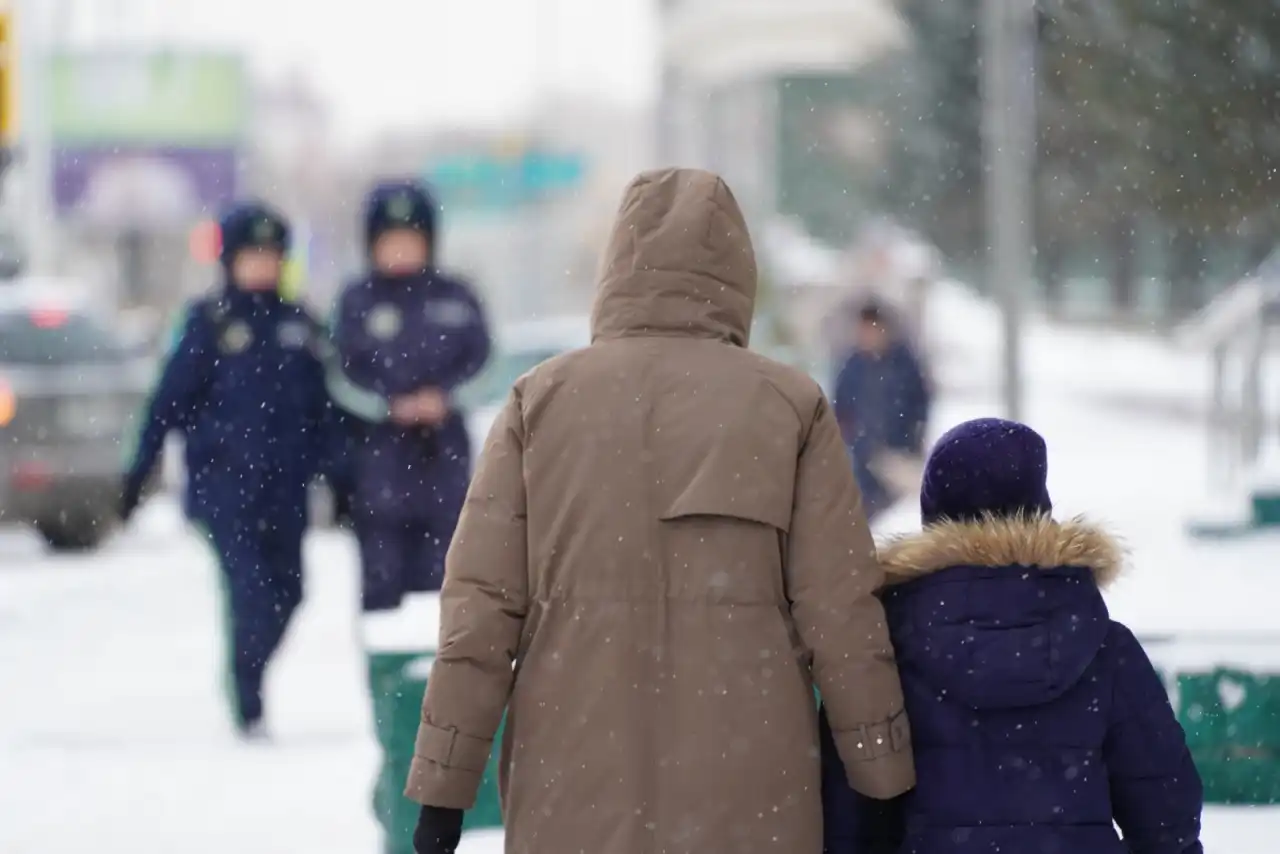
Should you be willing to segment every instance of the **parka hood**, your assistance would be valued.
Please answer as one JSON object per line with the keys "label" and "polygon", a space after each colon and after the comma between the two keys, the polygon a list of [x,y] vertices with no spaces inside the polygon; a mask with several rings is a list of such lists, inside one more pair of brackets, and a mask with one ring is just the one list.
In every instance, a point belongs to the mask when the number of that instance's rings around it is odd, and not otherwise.
{"label": "parka hood", "polygon": [[878,552],[886,577],[885,603],[894,627],[895,650],[902,666],[914,669],[943,695],[977,709],[1011,708],[1037,705],[1054,699],[1075,685],[1098,653],[1111,623],[1100,591],[1116,579],[1124,566],[1125,550],[1117,539],[1081,518],[1059,523],[1047,517],[991,518],[966,523],[944,522],[885,543]]}
{"label": "parka hood", "polygon": [[650,335],[712,338],[743,347],[748,343],[757,283],[757,266],[745,219],[729,187],[718,176],[701,170],[671,169],[641,173],[627,188],[603,258],[600,282],[592,314],[592,340]]}

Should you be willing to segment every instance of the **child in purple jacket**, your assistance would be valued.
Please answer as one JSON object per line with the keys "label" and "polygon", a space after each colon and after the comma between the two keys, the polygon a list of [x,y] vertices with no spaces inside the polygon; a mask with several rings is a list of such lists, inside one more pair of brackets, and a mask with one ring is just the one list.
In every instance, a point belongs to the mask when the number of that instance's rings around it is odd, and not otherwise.
{"label": "child in purple jacket", "polygon": [[921,493],[923,531],[888,543],[880,552],[887,579],[883,596],[911,723],[918,783],[913,791],[890,803],[867,800],[849,788],[826,723],[822,719],[825,849],[828,854],[1204,854],[1199,840],[1202,786],[1161,680],[1140,644],[1126,627],[1110,619],[1100,591],[1120,573],[1124,553],[1116,540],[1082,520],[1055,522],[1046,485],[1047,460],[1044,439],[1022,423],[983,418],[956,426],[939,440],[929,456]]}

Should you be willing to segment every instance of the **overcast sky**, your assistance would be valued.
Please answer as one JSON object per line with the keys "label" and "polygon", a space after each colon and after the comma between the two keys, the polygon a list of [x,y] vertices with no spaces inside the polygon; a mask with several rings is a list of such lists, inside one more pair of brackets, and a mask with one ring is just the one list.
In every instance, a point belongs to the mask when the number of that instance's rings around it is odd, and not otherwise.
{"label": "overcast sky", "polygon": [[[136,27],[182,41],[243,46],[262,69],[275,74],[294,65],[304,67],[329,95],[342,121],[370,131],[395,126],[491,122],[528,109],[546,79],[560,91],[582,91],[634,103],[651,98],[655,85],[656,26],[649,0],[227,0],[79,0],[74,30],[89,36],[118,20],[124,4]],[[539,46],[539,14],[549,37]],[[551,59],[541,72],[540,46]]]}

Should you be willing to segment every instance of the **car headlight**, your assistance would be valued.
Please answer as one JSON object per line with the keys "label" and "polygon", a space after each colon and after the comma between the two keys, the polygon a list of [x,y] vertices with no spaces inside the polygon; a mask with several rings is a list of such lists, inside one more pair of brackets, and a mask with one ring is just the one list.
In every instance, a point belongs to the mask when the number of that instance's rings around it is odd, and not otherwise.
{"label": "car headlight", "polygon": [[11,387],[6,383],[0,380],[0,427],[7,426],[12,422],[16,414],[16,397]]}

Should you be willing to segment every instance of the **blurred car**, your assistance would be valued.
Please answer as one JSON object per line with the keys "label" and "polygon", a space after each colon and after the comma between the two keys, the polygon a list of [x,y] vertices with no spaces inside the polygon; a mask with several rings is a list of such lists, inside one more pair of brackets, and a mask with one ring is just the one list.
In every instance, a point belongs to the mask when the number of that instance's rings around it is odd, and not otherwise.
{"label": "blurred car", "polygon": [[25,258],[22,246],[15,233],[0,229],[0,282],[9,282],[20,277],[25,267]]}
{"label": "blurred car", "polygon": [[586,315],[564,315],[498,325],[494,332],[494,348],[489,362],[481,373],[458,392],[458,399],[468,414],[468,428],[474,454],[478,454],[514,382],[521,376],[542,362],[568,351],[584,347],[590,344],[590,318]]}
{"label": "blurred car", "polygon": [[56,281],[26,281],[0,288],[0,520],[31,524],[54,550],[84,550],[96,547],[109,531],[115,513],[128,444],[133,434],[133,424],[149,393],[151,367],[143,357],[119,338],[107,314]]}

